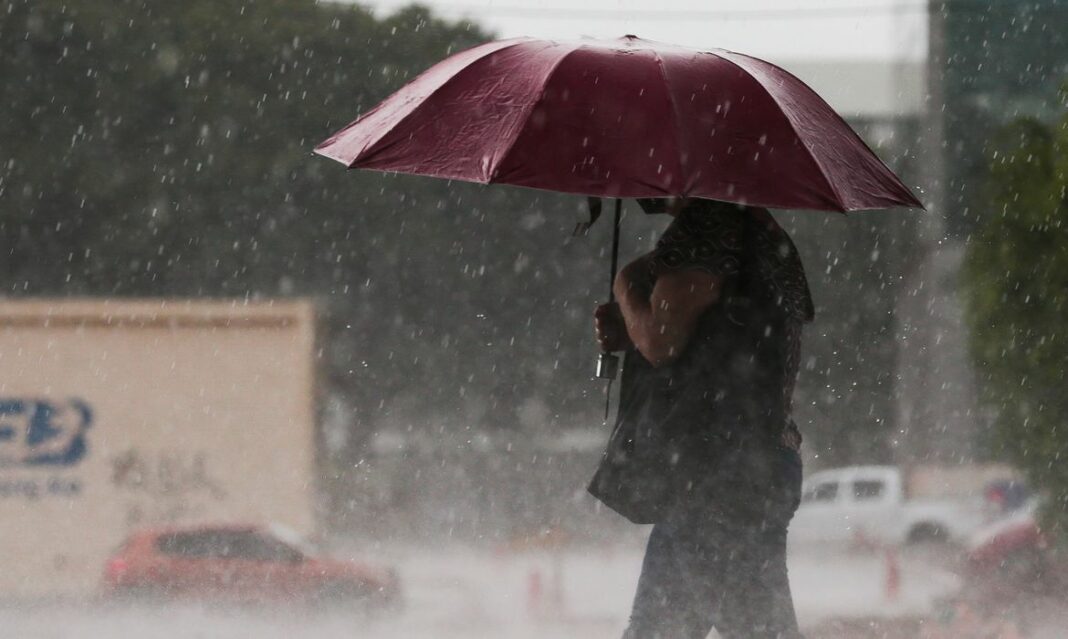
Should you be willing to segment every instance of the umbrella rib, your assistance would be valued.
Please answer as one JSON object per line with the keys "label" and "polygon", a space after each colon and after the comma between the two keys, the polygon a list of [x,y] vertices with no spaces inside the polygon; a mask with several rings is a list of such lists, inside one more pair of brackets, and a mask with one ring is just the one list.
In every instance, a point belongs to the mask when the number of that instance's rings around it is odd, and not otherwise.
{"label": "umbrella rib", "polygon": [[[668,101],[671,107],[673,118],[671,125],[675,140],[679,173],[680,178],[685,177],[685,170],[683,166],[683,158],[685,154],[682,147],[682,136],[679,129],[680,119],[678,108],[663,58],[661,56],[659,51],[652,49],[654,58],[664,82],[666,88]],[[678,195],[685,197],[688,193],[690,185],[684,183],[682,192]]]}
{"label": "umbrella rib", "polygon": [[529,117],[538,104],[544,99],[547,88],[551,78],[556,71],[567,58],[578,50],[586,48],[581,44],[568,50],[549,68],[536,99],[532,100],[519,120],[520,126],[516,127],[516,132],[491,169],[487,177],[487,184],[493,183],[499,173],[499,169],[505,162],[520,137],[526,128]]}
{"label": "umbrella rib", "polygon": [[[826,171],[802,136],[800,136],[793,122],[774,95],[756,76],[744,67],[728,57],[720,53],[712,53],[716,56],[737,68],[754,81],[779,109],[795,137],[803,145],[819,174],[825,181],[829,189],[836,199],[836,203],[841,211],[845,212],[845,204],[838,190],[830,179]],[[732,52],[723,51],[730,55]]]}
{"label": "umbrella rib", "polygon": [[[452,76],[426,94],[412,110],[394,122],[371,142],[365,145],[357,156],[360,161],[367,161],[373,155],[376,146],[380,145],[385,138],[423,108],[428,102],[448,85],[461,73],[486,58],[499,52],[529,42],[527,38],[518,38],[502,47],[494,48],[471,60],[460,69],[455,71]],[[337,133],[331,139],[341,136],[344,132],[357,125],[365,118],[383,105],[384,101]],[[405,88],[401,87],[387,98],[386,102]],[[434,70],[435,65],[423,72],[419,77],[427,74]],[[348,165],[349,169],[360,168],[354,163]],[[325,146],[325,141],[320,147]],[[317,147],[316,152],[320,152]]]}
{"label": "umbrella rib", "polygon": [[[864,139],[855,131],[835,109],[829,108],[830,115],[840,123],[844,132],[853,138],[855,142],[860,144],[893,178],[891,182],[894,188],[902,198],[908,200],[920,208],[926,210],[926,208],[916,197],[908,187],[902,183],[900,179],[880,156],[874,152]],[[790,76],[815,96],[823,101],[816,91],[805,82],[785,69],[780,68],[780,70]],[[758,63],[769,64],[768,62],[745,54],[726,50],[728,54],[752,60]],[[766,92],[767,90],[761,83],[757,81]],[[744,69],[732,61],[728,61]]]}

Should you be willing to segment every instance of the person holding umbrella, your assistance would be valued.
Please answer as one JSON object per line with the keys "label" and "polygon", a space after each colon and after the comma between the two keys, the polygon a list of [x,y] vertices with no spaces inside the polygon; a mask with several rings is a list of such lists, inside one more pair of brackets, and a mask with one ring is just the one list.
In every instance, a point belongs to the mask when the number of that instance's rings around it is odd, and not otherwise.
{"label": "person holding umbrella", "polygon": [[[603,351],[626,351],[619,408],[608,446],[588,490],[630,521],[654,524],[628,631],[628,639],[704,637],[713,625],[725,639],[760,638],[792,639],[799,636],[786,576],[785,531],[799,498],[801,437],[790,418],[790,397],[797,372],[801,326],[813,317],[813,307],[796,249],[765,208],[851,211],[923,205],[815,91],[784,70],[758,58],[719,49],[695,50],[629,36],[613,40],[560,41],[519,38],[486,43],[448,57],[318,145],[314,152],[355,168],[542,189],[591,197],[591,225],[604,197],[616,198],[611,288],[620,301],[595,310],[596,329]],[[637,198],[646,212],[664,212],[674,218],[655,250],[615,273],[622,198]],[[614,378],[614,356],[602,352],[597,376]]]}
{"label": "person holding umbrella", "polygon": [[590,489],[609,504],[618,504],[620,484],[647,494],[649,514],[631,512],[654,522],[625,638],[704,638],[714,626],[724,639],[759,637],[789,639],[800,638],[785,566],[787,525],[799,503],[801,479],[800,434],[789,416],[791,395],[798,370],[802,325],[813,318],[813,306],[799,256],[788,235],[764,209],[696,199],[640,200],[646,212],[665,212],[674,218],[653,251],[624,266],[614,283],[617,303],[601,305],[594,312],[598,341],[604,351],[626,351],[617,430],[629,431],[628,442],[647,445],[641,477],[627,477],[637,461],[624,460],[629,471],[613,472],[612,446]]}

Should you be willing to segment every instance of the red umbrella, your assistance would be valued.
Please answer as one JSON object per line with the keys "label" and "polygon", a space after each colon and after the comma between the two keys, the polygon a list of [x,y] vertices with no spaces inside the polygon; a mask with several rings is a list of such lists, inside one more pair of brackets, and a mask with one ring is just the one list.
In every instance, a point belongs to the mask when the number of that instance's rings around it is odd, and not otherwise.
{"label": "red umbrella", "polygon": [[624,197],[700,197],[774,208],[799,208],[842,211],[922,205],[834,111],[807,85],[780,68],[756,58],[722,50],[698,51],[627,36],[618,40],[561,42],[522,38],[487,43],[454,55],[438,64],[318,146],[315,152],[353,167],[485,183],[501,183],[595,196]]}

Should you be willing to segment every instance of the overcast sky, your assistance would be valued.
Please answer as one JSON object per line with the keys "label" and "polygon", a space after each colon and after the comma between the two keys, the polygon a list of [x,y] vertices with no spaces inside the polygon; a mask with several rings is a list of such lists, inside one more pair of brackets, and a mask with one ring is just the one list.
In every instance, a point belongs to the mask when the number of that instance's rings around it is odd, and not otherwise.
{"label": "overcast sky", "polygon": [[[523,35],[559,39],[586,37],[617,37],[627,34],[694,47],[721,47],[775,60],[840,59],[921,60],[927,53],[926,1],[918,0],[564,0],[423,0],[419,3],[429,6],[446,18],[468,17],[507,37]],[[359,0],[381,16],[409,3],[402,0]]]}

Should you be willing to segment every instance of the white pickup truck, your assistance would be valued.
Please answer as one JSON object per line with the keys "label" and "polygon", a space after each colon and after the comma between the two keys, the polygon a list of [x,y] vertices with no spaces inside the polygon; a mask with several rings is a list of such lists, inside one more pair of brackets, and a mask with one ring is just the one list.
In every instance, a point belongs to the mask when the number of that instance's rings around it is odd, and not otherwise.
{"label": "white pickup truck", "polygon": [[909,490],[906,473],[894,466],[854,466],[816,472],[806,479],[803,486],[802,503],[789,526],[790,544],[840,543],[864,543],[898,545],[904,543],[962,541],[992,517],[991,509],[984,499],[981,488],[938,496],[920,496]]}

